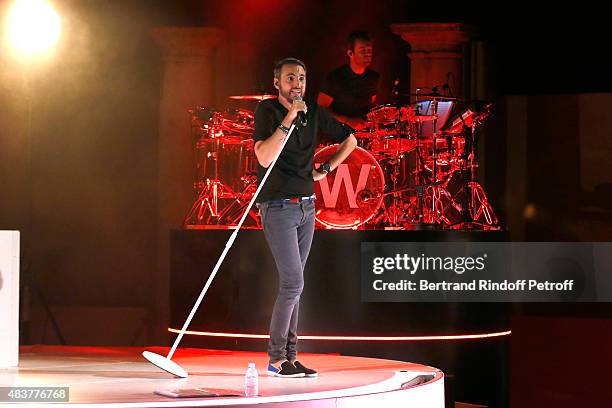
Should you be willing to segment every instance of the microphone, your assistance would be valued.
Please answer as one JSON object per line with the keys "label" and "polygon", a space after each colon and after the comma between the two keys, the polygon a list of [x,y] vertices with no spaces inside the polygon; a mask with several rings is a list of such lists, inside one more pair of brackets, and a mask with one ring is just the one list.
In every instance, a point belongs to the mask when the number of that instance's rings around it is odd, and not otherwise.
{"label": "microphone", "polygon": [[[307,126],[307,118],[305,112],[300,111],[298,114],[297,119],[302,128]],[[296,101],[301,101],[304,99],[300,96],[297,96],[293,99]]]}

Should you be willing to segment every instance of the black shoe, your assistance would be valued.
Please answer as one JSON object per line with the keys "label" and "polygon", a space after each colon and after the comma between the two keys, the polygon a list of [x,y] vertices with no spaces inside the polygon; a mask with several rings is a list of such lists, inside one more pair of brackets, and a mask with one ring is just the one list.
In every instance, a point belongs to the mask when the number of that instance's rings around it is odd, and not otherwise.
{"label": "black shoe", "polygon": [[298,369],[289,361],[285,360],[280,366],[280,370],[271,364],[269,364],[267,371],[268,375],[279,377],[292,378],[300,377],[304,377],[305,375],[304,371]]}
{"label": "black shoe", "polygon": [[305,366],[298,361],[297,360],[293,362],[293,364],[296,369],[305,374],[305,377],[317,377],[318,375],[317,371],[316,371]]}

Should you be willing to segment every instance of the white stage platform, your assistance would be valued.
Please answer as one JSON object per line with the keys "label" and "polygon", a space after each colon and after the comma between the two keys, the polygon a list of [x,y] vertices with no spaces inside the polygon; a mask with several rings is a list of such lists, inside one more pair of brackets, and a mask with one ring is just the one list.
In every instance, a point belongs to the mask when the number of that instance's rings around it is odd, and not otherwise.
{"label": "white stage platform", "polygon": [[[66,403],[54,403],[52,407],[184,407],[209,406],[296,407],[302,408],[327,407],[341,408],[348,407],[444,407],[444,374],[436,368],[405,362],[370,358],[302,353],[299,360],[319,371],[319,376],[314,378],[276,378],[266,376],[267,358],[266,353],[197,349],[177,349],[174,360],[189,372],[189,378],[177,379],[153,366],[141,357],[142,348],[51,346],[26,346],[20,348],[20,364],[18,368],[0,369],[0,387],[69,386],[70,401]],[[241,396],[202,398],[170,398],[155,394],[156,390],[190,389],[201,388],[224,394],[237,394]],[[243,397],[244,385],[244,373],[249,362],[255,362],[260,374],[258,397]],[[165,355],[168,348],[146,348],[151,351]],[[40,406],[40,403],[19,403],[19,406]]]}

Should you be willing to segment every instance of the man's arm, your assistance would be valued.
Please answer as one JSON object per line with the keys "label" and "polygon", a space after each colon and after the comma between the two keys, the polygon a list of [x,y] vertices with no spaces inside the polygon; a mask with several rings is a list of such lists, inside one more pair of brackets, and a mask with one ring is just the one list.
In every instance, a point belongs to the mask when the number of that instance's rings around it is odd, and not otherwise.
{"label": "man's arm", "polygon": [[[330,166],[331,171],[335,170],[351,153],[357,145],[357,140],[353,134],[350,134],[339,146],[336,152],[330,159],[328,162]],[[316,181],[320,180],[326,176],[326,173],[320,172],[315,169],[313,172],[313,179]]]}
{"label": "man's arm", "polygon": [[[358,130],[362,130],[367,126],[367,122],[360,118],[356,118],[338,114],[330,110],[330,112],[335,118],[341,122],[346,124]],[[323,92],[319,92],[317,100],[318,105],[323,106],[321,107],[329,108],[334,99],[332,96],[328,95]],[[376,99],[374,95],[373,100]]]}
{"label": "man's arm", "polygon": [[[268,168],[276,157],[280,154],[284,139],[287,134],[278,127],[271,136],[264,140],[260,140],[255,143],[254,148],[256,157],[260,165],[265,168]],[[302,101],[294,101],[285,118],[281,121],[281,125],[289,129],[300,111],[306,112],[306,104]]]}
{"label": "man's arm", "polygon": [[[286,134],[285,132],[277,128],[271,136],[264,140],[257,141],[254,146],[255,154],[260,165],[265,168],[268,168],[280,152],[284,138],[285,138]],[[286,118],[282,122],[283,126],[285,126]]]}

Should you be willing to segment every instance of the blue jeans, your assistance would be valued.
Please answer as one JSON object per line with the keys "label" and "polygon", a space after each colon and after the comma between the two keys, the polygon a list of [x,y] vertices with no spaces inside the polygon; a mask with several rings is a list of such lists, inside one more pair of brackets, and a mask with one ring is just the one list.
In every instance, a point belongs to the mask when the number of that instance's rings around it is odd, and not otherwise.
{"label": "blue jeans", "polygon": [[268,351],[270,363],[275,363],[284,359],[293,360],[297,358],[297,333],[300,297],[304,284],[303,272],[311,246],[314,232],[314,218],[315,208],[314,199],[296,203],[277,201],[271,201],[259,204],[265,237],[276,263],[279,279],[278,291],[270,322]]}

